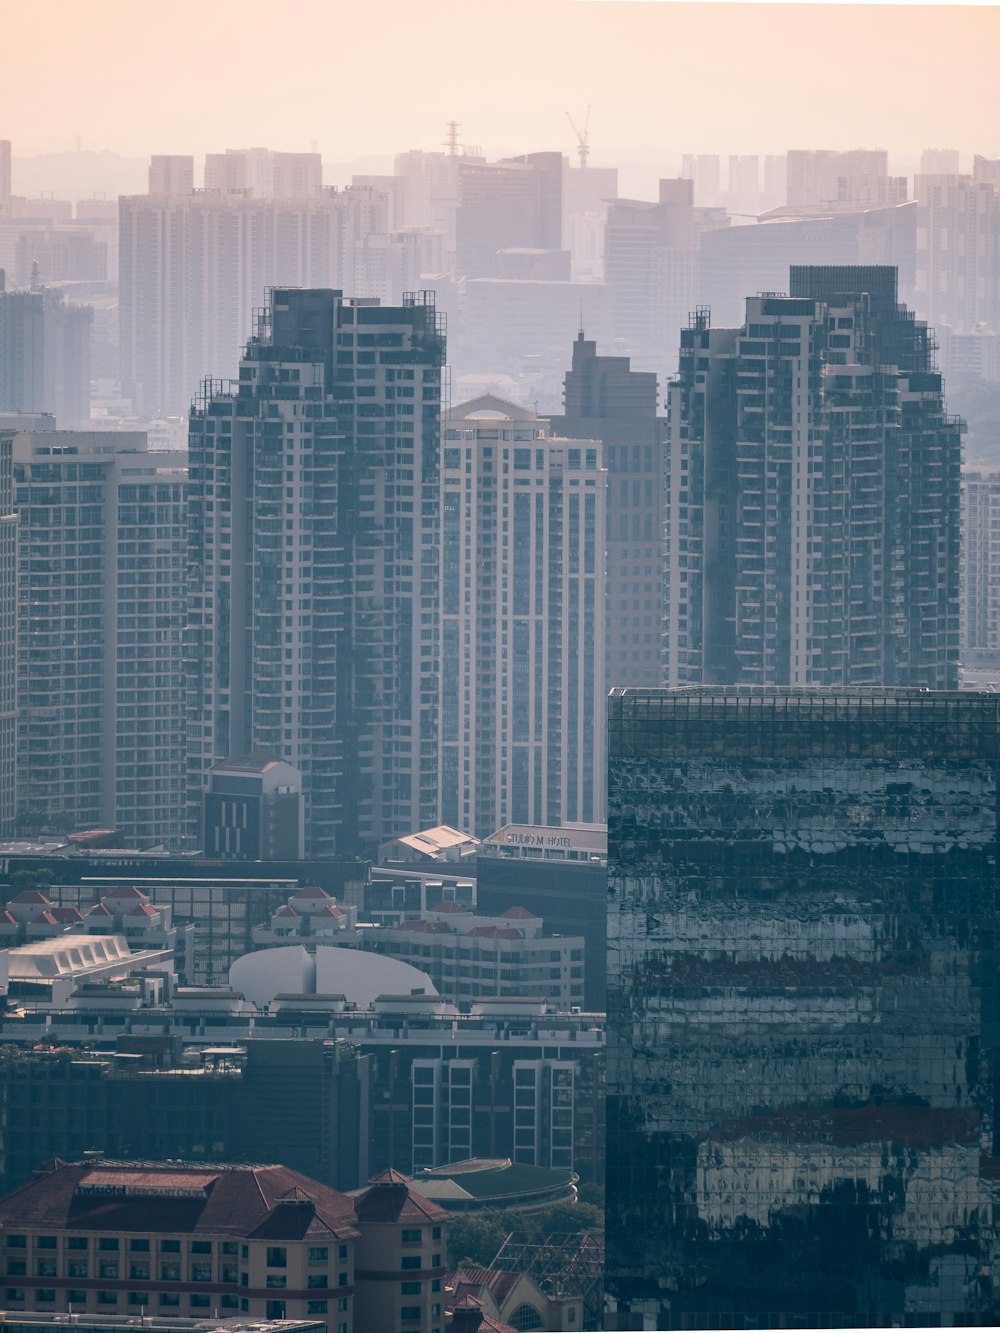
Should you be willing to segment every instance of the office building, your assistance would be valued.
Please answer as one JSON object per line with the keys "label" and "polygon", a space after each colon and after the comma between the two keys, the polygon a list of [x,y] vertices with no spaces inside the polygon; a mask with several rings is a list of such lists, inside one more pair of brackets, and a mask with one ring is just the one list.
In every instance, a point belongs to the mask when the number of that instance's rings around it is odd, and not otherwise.
{"label": "office building", "polygon": [[442,512],[440,812],[443,822],[482,837],[508,822],[563,823],[604,817],[604,583],[603,544],[606,477],[597,440],[573,441],[551,437],[546,419],[489,394],[452,409],[445,427]]}
{"label": "office building", "polygon": [[190,195],[123,196],[119,203],[120,346],[122,386],[137,412],[149,417],[186,414],[203,378],[226,379],[236,376],[240,350],[270,286],[338,287],[361,298],[370,294],[358,285],[357,250],[369,233],[386,231],[386,198],[369,190],[345,190],[294,199],[208,191]]}
{"label": "office building", "polygon": [[268,754],[256,754],[223,760],[212,767],[209,773],[205,799],[203,848],[208,855],[248,861],[299,859],[304,855],[304,812],[301,772]]}
{"label": "office building", "polygon": [[189,155],[151,155],[148,171],[148,194],[153,195],[191,195],[194,191],[194,157]]}
{"label": "office building", "polygon": [[951,689],[957,683],[961,425],[945,414],[941,377],[934,369],[930,334],[896,298],[896,270],[890,267],[792,267],[789,297],[750,296],[742,328],[715,330],[701,312],[682,335],[681,372],[669,389],[665,684],[904,685]]}
{"label": "office building", "polygon": [[618,199],[609,204],[605,232],[604,278],[610,296],[613,335],[617,349],[629,354],[637,370],[671,373],[676,365],[678,333],[693,306],[697,274],[697,242],[695,233],[693,184],[689,179],[660,180],[658,202]]}
{"label": "office building", "polygon": [[94,312],[88,307],[67,304],[60,292],[42,290],[34,280],[30,290],[4,290],[3,273],[0,269],[0,411],[25,414],[52,413],[61,429],[86,427],[90,417],[90,331]]}
{"label": "office building", "polygon": [[607,1287],[616,1328],[823,1327],[996,1323],[1000,1312],[996,1252],[997,1148],[995,1137],[997,776],[1000,759],[1000,710],[996,696],[893,689],[706,688],[613,692],[610,709]]}
{"label": "office building", "polygon": [[145,435],[135,432],[24,431],[11,434],[19,533],[18,612],[18,711],[19,819],[32,831],[60,828],[118,828],[135,844],[176,843],[182,835],[185,805],[181,637],[184,620],[184,569],[186,457],[166,452],[149,453]]}
{"label": "office building", "polygon": [[1000,666],[1000,473],[968,471],[962,474],[961,633],[962,665],[967,668]]}
{"label": "office building", "polygon": [[554,434],[568,438],[599,439],[603,446],[603,465],[608,472],[605,533],[606,585],[605,680],[609,687],[617,683],[654,686],[660,683],[662,626],[665,602],[664,493],[665,419],[657,415],[658,394],[656,373],[632,371],[628,357],[597,355],[597,341],[585,338],[582,328],[573,345],[572,364],[564,379],[564,412],[551,420]]}
{"label": "office building", "polygon": [[206,383],[189,425],[191,468],[187,659],[188,681],[188,779],[192,827],[199,822],[208,771],[221,760],[263,751],[301,771],[305,810],[305,844],[309,857],[343,854],[437,822],[439,434],[444,335],[429,295],[410,296],[401,308],[344,300],[338,291],[276,288],[247,345],[237,386]]}

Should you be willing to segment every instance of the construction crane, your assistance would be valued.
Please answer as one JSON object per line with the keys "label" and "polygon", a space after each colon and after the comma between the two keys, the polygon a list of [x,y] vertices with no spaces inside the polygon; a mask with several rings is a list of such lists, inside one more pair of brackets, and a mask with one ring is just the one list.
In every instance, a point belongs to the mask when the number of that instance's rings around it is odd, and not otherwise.
{"label": "construction crane", "polygon": [[589,128],[590,106],[588,106],[582,132],[575,124],[568,110],[564,112],[577,138],[579,163],[581,168],[587,168],[590,149],[589,144]]}

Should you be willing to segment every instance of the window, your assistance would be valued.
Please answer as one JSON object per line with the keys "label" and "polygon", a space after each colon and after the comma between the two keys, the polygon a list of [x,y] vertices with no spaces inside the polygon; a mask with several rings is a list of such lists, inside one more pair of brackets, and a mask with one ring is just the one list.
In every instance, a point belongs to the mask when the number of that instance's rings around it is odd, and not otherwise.
{"label": "window", "polygon": [[286,1316],[286,1302],[282,1300],[268,1300],[265,1305],[265,1315],[268,1320],[283,1320]]}
{"label": "window", "polygon": [[150,1250],[150,1243],[149,1239],[132,1239],[129,1243],[129,1248],[130,1252],[143,1253],[148,1253]]}
{"label": "window", "polygon": [[193,1254],[206,1254],[210,1255],[212,1252],[212,1241],[196,1240],[190,1243],[190,1252]]}
{"label": "window", "polygon": [[86,1278],[88,1275],[88,1264],[86,1260],[80,1261],[68,1261],[66,1268],[66,1276],[73,1278]]}
{"label": "window", "polygon": [[213,1270],[211,1264],[192,1264],[191,1269],[191,1280],[197,1282],[211,1282],[213,1277]]}
{"label": "window", "polygon": [[309,1300],[306,1306],[307,1314],[323,1314],[327,1313],[329,1303],[325,1300]]}
{"label": "window", "polygon": [[400,1312],[400,1316],[403,1321],[412,1320],[420,1320],[422,1312],[421,1308],[418,1304],[417,1306],[402,1306]]}
{"label": "window", "polygon": [[25,1293],[24,1289],[12,1287],[5,1288],[5,1299],[9,1302],[17,1302],[24,1301],[25,1297]]}
{"label": "window", "polygon": [[7,1275],[14,1276],[24,1276],[27,1272],[27,1263],[23,1260],[8,1260],[6,1268]]}
{"label": "window", "polygon": [[234,1241],[223,1241],[221,1244],[221,1251],[223,1255],[238,1255],[238,1244]]}
{"label": "window", "polygon": [[147,1306],[149,1302],[149,1293],[143,1292],[129,1292],[127,1302],[129,1305],[142,1306]]}
{"label": "window", "polygon": [[211,1297],[207,1294],[192,1294],[190,1297],[190,1304],[191,1308],[209,1308],[211,1304]]}
{"label": "window", "polygon": [[524,1302],[514,1310],[508,1321],[512,1327],[522,1333],[527,1330],[535,1330],[544,1328],[544,1322],[536,1309]]}
{"label": "window", "polygon": [[442,1230],[440,1226],[434,1226],[432,1230],[432,1240],[441,1240]]}
{"label": "window", "polygon": [[419,1227],[412,1229],[403,1229],[401,1238],[403,1244],[421,1243],[422,1235],[422,1231]]}
{"label": "window", "polygon": [[112,1291],[98,1291],[97,1298],[98,1305],[117,1305],[118,1301],[117,1293]]}
{"label": "window", "polygon": [[222,1308],[237,1309],[239,1304],[238,1298],[235,1295],[227,1294],[221,1297],[220,1303]]}
{"label": "window", "polygon": [[68,1306],[71,1307],[75,1305],[85,1305],[87,1300],[87,1294],[86,1290],[74,1289],[69,1289],[66,1294]]}
{"label": "window", "polygon": [[119,1241],[117,1237],[102,1237],[98,1239],[98,1249],[102,1251],[108,1251],[117,1252],[119,1249]]}
{"label": "window", "polygon": [[46,1249],[55,1250],[57,1247],[57,1240],[55,1236],[49,1235],[40,1235],[35,1238],[35,1249]]}
{"label": "window", "polygon": [[57,1274],[57,1263],[53,1260],[38,1260],[36,1266],[36,1276],[41,1277],[55,1277]]}
{"label": "window", "polygon": [[314,1289],[323,1289],[327,1287],[327,1274],[322,1273],[318,1274],[309,1274],[307,1278],[307,1288]]}
{"label": "window", "polygon": [[180,1265],[177,1263],[166,1263],[161,1265],[160,1273],[162,1281],[180,1281]]}
{"label": "window", "polygon": [[417,1295],[421,1294],[421,1290],[422,1284],[418,1281],[410,1281],[401,1283],[401,1295]]}
{"label": "window", "polygon": [[100,1263],[98,1267],[98,1277],[106,1279],[117,1279],[119,1275],[119,1266],[117,1262],[111,1261]]}
{"label": "window", "polygon": [[346,1271],[341,1271],[338,1275],[338,1286],[348,1286],[348,1275]]}
{"label": "window", "polygon": [[179,1293],[161,1293],[159,1297],[159,1307],[178,1307],[180,1303],[180,1297]]}
{"label": "window", "polygon": [[9,1234],[6,1239],[6,1244],[8,1248],[26,1248],[26,1236],[22,1234]]}
{"label": "window", "polygon": [[168,1239],[162,1241],[160,1245],[161,1252],[166,1253],[180,1253],[181,1248],[181,1244],[180,1240],[174,1239]]}
{"label": "window", "polygon": [[308,1263],[325,1262],[328,1258],[328,1247],[310,1247],[308,1250]]}
{"label": "window", "polygon": [[419,1270],[423,1264],[420,1256],[404,1256],[401,1260],[401,1269],[406,1270]]}
{"label": "window", "polygon": [[[66,1248],[70,1250],[81,1250],[86,1251],[89,1246],[89,1238],[80,1236],[72,1236],[67,1238],[66,1244]],[[8,1238],[8,1244],[11,1244],[11,1238]]]}
{"label": "window", "polygon": [[284,1275],[268,1275],[266,1278],[266,1287],[269,1289],[283,1289],[287,1287],[287,1277]]}
{"label": "window", "polygon": [[345,1244],[340,1244],[338,1252],[338,1257],[341,1259],[346,1259],[348,1255],[348,1246]]}
{"label": "window", "polygon": [[268,1267],[287,1267],[287,1252],[285,1247],[268,1247],[266,1253],[266,1263]]}

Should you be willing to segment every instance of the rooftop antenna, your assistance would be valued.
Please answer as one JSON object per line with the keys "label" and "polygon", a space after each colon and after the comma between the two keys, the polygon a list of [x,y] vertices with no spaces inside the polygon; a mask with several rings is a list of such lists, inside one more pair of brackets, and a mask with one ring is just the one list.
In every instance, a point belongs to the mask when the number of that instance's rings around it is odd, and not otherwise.
{"label": "rooftop antenna", "polygon": [[579,163],[581,168],[587,168],[590,149],[589,144],[589,128],[590,106],[588,106],[582,132],[575,124],[568,110],[564,112],[577,138]]}
{"label": "rooftop antenna", "polygon": [[449,155],[453,157],[459,155],[460,150],[459,135],[459,122],[452,120],[446,123],[447,134],[444,143]]}

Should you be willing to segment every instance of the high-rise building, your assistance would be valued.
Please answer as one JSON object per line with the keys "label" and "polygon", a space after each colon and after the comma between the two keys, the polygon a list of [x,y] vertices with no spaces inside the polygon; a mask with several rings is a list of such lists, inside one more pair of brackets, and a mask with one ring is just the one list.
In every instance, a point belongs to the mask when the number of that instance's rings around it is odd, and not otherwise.
{"label": "high-rise building", "polygon": [[995,886],[1000,709],[997,696],[904,690],[701,689],[614,692],[610,706],[609,794],[607,1288],[619,1310],[615,1328],[832,1327],[920,1323],[995,1324],[1000,1311],[996,1269],[998,1164],[994,1098],[998,916]]}
{"label": "high-rise building", "polygon": [[5,292],[3,276],[0,269],[0,411],[28,414],[51,413],[61,428],[86,427],[90,417],[90,335],[93,313],[91,307],[66,304],[61,293],[37,289]]}
{"label": "high-rise building", "polygon": [[11,435],[0,426],[0,830],[9,833],[13,831],[17,798],[16,766],[17,732],[17,633],[18,518],[14,503],[12,450]]}
{"label": "high-rise building", "polygon": [[703,311],[682,334],[680,373],[668,390],[666,684],[904,685],[954,689],[958,679],[961,423],[945,415],[941,378],[934,370],[929,330],[896,300],[896,269],[889,267],[792,267],[789,297],[750,296],[742,328],[714,329]]}
{"label": "high-rise building", "polygon": [[442,491],[441,711],[440,812],[444,822],[483,837],[510,822],[541,824],[600,821],[604,815],[604,576],[603,545],[606,475],[601,465],[599,441],[552,438],[546,420],[491,395],[452,409],[445,430]]}
{"label": "high-rise building", "polygon": [[812,149],[808,150],[789,150],[787,154],[787,203],[792,206],[823,204],[838,202],[878,206],[904,202],[906,198],[906,179],[889,177],[888,155],[885,150],[852,150],[844,152]]}
{"label": "high-rise building", "polygon": [[227,193],[244,193],[257,198],[303,198],[320,194],[322,187],[322,162],[320,153],[299,153],[279,152],[263,148],[227,149],[224,153],[206,154],[203,187],[208,191]]}
{"label": "high-rise building", "polygon": [[676,368],[678,334],[694,302],[697,266],[697,247],[694,224],[693,184],[689,179],[660,180],[658,202],[618,199],[609,205],[605,233],[604,277],[610,296],[614,337],[639,369],[661,373]]}
{"label": "high-rise building", "polygon": [[662,629],[665,604],[664,487],[665,419],[657,414],[658,394],[656,373],[631,370],[628,357],[597,355],[597,343],[585,338],[582,329],[573,346],[572,367],[565,375],[564,415],[552,417],[553,432],[568,438],[597,438],[603,443],[603,465],[608,472],[606,512],[606,594],[605,677],[607,685],[655,686],[660,683]]}
{"label": "high-rise building", "polygon": [[339,291],[276,288],[249,341],[234,386],[207,382],[191,416],[188,640],[189,793],[192,829],[197,827],[209,770],[220,760],[264,751],[302,771],[306,850],[313,857],[349,851],[437,823],[439,434],[444,330],[428,295],[409,296],[401,308],[344,300]]}
{"label": "high-rise building", "polygon": [[760,161],[756,154],[750,155],[730,155],[728,161],[727,203],[729,208],[736,213],[745,214],[757,212],[760,206]]}
{"label": "high-rise building", "polygon": [[562,247],[563,175],[564,165],[561,153],[538,152],[491,163],[470,158],[461,158],[458,168],[459,202],[456,217],[456,271],[458,276],[470,278],[496,276],[496,253],[513,246],[555,251]]}
{"label": "high-rise building", "polygon": [[961,634],[962,665],[968,667],[1000,665],[1000,473],[969,471],[962,476]]}
{"label": "high-rise building", "polygon": [[144,433],[34,431],[11,433],[19,530],[18,618],[18,819],[28,828],[118,828],[132,843],[179,842],[185,813],[183,699],[181,640],[184,613],[185,457],[164,451],[149,454]]}
{"label": "high-rise building", "polygon": [[194,157],[189,155],[154,155],[150,159],[148,174],[148,194],[153,195],[157,194],[174,195],[191,195],[194,189]]}
{"label": "high-rise building", "polygon": [[915,184],[917,207],[917,232],[915,305],[921,316],[934,325],[948,325],[958,333],[970,333],[980,324],[1000,332],[1000,182],[973,175],[917,176]]}
{"label": "high-rise building", "polygon": [[957,149],[924,149],[921,154],[920,165],[920,174],[927,175],[958,175],[960,171],[960,155]]}
{"label": "high-rise building", "polygon": [[693,181],[695,202],[699,206],[714,207],[722,202],[721,175],[721,160],[718,154],[684,154],[682,160],[681,177]]}
{"label": "high-rise building", "polygon": [[364,269],[358,267],[358,247],[372,232],[386,232],[385,197],[361,188],[295,199],[209,193],[123,197],[120,201],[120,339],[123,388],[138,410],[148,416],[186,413],[203,377],[228,378],[235,376],[241,345],[269,288],[276,285],[332,286],[363,297]]}
{"label": "high-rise building", "polygon": [[11,182],[11,140],[0,140],[0,208],[9,202],[12,193]]}

